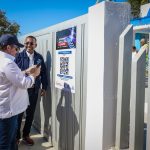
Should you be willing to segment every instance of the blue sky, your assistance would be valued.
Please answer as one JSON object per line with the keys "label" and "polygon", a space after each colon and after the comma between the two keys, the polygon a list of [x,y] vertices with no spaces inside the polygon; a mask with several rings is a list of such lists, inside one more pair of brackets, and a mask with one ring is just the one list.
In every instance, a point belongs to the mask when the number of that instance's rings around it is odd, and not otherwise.
{"label": "blue sky", "polygon": [[29,0],[0,0],[0,9],[6,12],[6,14],[7,18],[11,21],[15,21],[20,25],[20,29],[21,35],[23,35],[40,29],[59,23],[66,20],[74,18],[84,14],[88,12],[88,7],[89,7],[95,4],[96,0]]}

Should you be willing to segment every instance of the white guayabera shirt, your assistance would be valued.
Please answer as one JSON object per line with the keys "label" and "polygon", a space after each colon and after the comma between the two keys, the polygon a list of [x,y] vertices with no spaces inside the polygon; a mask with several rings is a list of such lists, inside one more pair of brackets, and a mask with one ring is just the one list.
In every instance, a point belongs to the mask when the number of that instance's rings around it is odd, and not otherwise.
{"label": "white guayabera shirt", "polygon": [[29,105],[29,101],[28,97],[27,88],[31,88],[35,81],[33,76],[28,76],[26,77],[21,71],[14,61],[14,57],[8,54],[1,51],[0,52],[0,117],[1,119],[5,118],[9,118],[18,114],[26,110],[27,106]]}

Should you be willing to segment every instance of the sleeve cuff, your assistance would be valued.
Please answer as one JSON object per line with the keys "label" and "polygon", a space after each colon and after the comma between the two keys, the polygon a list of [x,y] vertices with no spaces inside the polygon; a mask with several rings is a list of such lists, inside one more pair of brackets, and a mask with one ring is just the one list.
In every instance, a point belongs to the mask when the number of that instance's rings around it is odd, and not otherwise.
{"label": "sleeve cuff", "polygon": [[32,81],[32,86],[35,82],[35,78],[33,76],[29,75],[28,78],[29,76]]}

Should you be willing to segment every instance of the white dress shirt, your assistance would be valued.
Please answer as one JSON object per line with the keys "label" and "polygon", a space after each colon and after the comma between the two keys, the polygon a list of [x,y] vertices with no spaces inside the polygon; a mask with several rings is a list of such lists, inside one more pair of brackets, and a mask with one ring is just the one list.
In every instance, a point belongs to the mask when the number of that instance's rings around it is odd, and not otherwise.
{"label": "white dress shirt", "polygon": [[132,59],[134,59],[134,58],[137,54],[136,50],[135,52],[132,52]]}
{"label": "white dress shirt", "polygon": [[149,44],[145,44],[140,48],[139,52],[140,51],[144,49],[146,52],[147,54],[149,50],[148,45]]}
{"label": "white dress shirt", "polygon": [[28,76],[26,77],[21,71],[14,61],[14,57],[8,54],[1,51],[0,52],[0,117],[1,119],[5,118],[9,118],[18,114],[19,114],[27,109],[28,104],[29,106],[29,101],[28,97],[27,88],[29,88],[33,85],[35,81],[33,76]]}
{"label": "white dress shirt", "polygon": [[31,54],[26,51],[27,55],[28,56],[30,61],[29,62],[29,67],[33,66],[34,64],[34,53]]}

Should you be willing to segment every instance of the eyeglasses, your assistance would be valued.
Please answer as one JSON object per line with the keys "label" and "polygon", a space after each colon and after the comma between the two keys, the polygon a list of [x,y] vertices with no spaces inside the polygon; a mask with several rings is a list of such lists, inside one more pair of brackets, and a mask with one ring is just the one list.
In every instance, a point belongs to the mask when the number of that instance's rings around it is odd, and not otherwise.
{"label": "eyeglasses", "polygon": [[23,44],[27,45],[34,45],[36,43],[30,42],[27,42]]}

